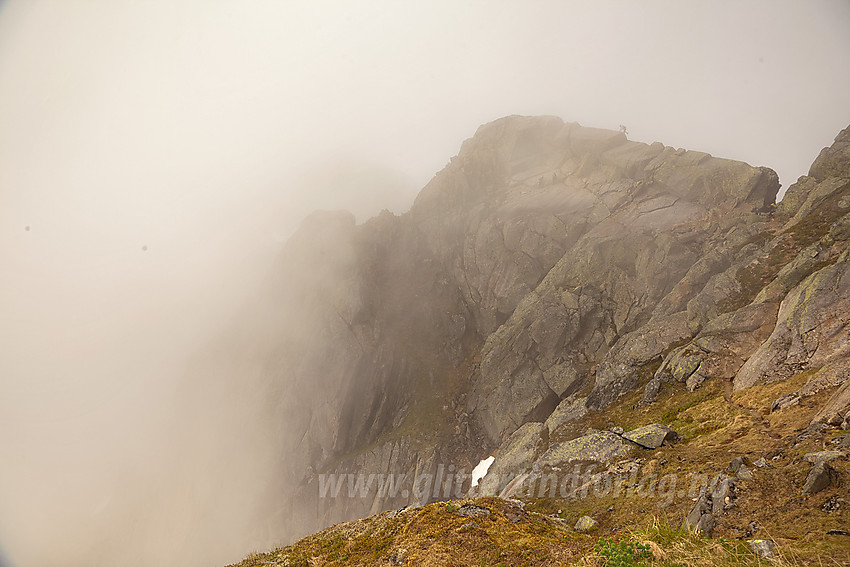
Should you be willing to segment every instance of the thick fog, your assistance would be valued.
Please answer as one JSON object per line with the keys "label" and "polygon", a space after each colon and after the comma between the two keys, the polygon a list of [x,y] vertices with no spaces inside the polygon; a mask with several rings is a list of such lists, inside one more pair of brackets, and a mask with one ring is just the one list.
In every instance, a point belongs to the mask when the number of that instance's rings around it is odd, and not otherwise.
{"label": "thick fog", "polygon": [[551,114],[592,127],[627,126],[630,139],[692,148],[777,169],[784,187],[792,183],[850,119],[850,4],[843,2],[565,2],[403,2],[163,0],[12,0],[0,4],[0,547],[0,564],[89,566],[222,565],[288,537],[274,532],[276,439],[263,406],[265,395],[205,361],[265,280],[271,263],[302,218],[314,209],[349,209],[361,221],[385,208],[399,213],[481,124],[508,114]]}

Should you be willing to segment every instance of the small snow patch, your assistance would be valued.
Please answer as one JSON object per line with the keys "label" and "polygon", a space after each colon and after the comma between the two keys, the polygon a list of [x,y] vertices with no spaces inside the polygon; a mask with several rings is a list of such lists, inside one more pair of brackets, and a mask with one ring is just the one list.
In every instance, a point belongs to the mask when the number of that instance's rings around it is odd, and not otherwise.
{"label": "small snow patch", "polygon": [[476,465],[471,474],[471,486],[476,487],[481,479],[486,475],[489,468],[495,460],[495,457],[491,456],[482,460]]}

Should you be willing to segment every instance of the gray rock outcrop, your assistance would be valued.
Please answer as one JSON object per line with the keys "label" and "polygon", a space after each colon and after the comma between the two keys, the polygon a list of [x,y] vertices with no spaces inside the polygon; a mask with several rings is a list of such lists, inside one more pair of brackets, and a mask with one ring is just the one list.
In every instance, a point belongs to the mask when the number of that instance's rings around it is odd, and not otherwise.
{"label": "gray rock outcrop", "polygon": [[[623,394],[645,386],[645,404],[665,396],[665,383],[682,382],[691,390],[710,380],[731,381],[736,391],[810,371],[809,383],[773,405],[778,412],[821,390],[835,389],[819,420],[846,422],[850,317],[850,130],[842,131],[772,212],[779,184],[774,171],[697,152],[630,141],[620,132],[588,128],[556,118],[510,116],[482,126],[420,193],[408,214],[385,213],[358,225],[348,212],[324,212],[310,216],[286,244],[264,291],[215,356],[216,369],[226,367],[250,389],[261,384],[271,431],[278,444],[284,506],[295,533],[412,502],[411,496],[300,501],[304,486],[317,487],[321,475],[357,472],[436,476],[446,462],[470,471],[473,457],[501,447],[494,471],[584,462],[605,463],[639,449],[612,431],[578,435],[585,413],[604,411]],[[706,508],[692,523],[709,529],[715,513]],[[548,433],[557,430],[564,441],[549,444]],[[444,497],[441,488],[420,500]]]}
{"label": "gray rock outcrop", "polygon": [[698,498],[685,519],[683,526],[705,535],[710,536],[717,520],[726,510],[734,505],[732,501],[734,496],[733,489],[738,479],[721,474],[715,477],[709,486],[701,488]]}
{"label": "gray rock outcrop", "polygon": [[771,560],[776,559],[776,557],[773,551],[776,544],[771,540],[758,539],[749,541],[750,547],[753,552],[760,557]]}
{"label": "gray rock outcrop", "polygon": [[847,455],[845,452],[838,450],[825,450],[816,452],[808,453],[803,456],[804,461],[814,464],[821,462],[829,463],[837,459],[843,458]]}
{"label": "gray rock outcrop", "polygon": [[507,441],[500,447],[495,459],[489,468],[487,474],[480,482],[475,492],[479,495],[498,495],[505,487],[509,481],[529,468],[533,462],[549,448],[547,427],[540,423],[527,423],[515,431]]}
{"label": "gray rock outcrop", "polygon": [[579,532],[587,532],[595,528],[599,525],[596,520],[589,516],[581,516],[575,525],[574,529]]}
{"label": "gray rock outcrop", "polygon": [[816,462],[810,471],[803,485],[802,490],[802,494],[814,494],[824,489],[835,482],[837,474],[827,462],[823,460]]}
{"label": "gray rock outcrop", "polygon": [[553,432],[562,425],[581,418],[587,414],[586,397],[576,397],[572,396],[562,400],[559,404],[546,420],[545,424],[549,431]]}
{"label": "gray rock outcrop", "polygon": [[668,442],[673,442],[679,438],[678,434],[673,430],[662,424],[651,424],[623,433],[623,437],[647,449],[655,449]]}
{"label": "gray rock outcrop", "polygon": [[539,469],[547,467],[563,467],[577,463],[606,463],[629,455],[635,446],[620,436],[611,432],[593,432],[572,440],[553,444],[535,463],[535,467]]}
{"label": "gray rock outcrop", "polygon": [[819,367],[846,355],[850,347],[850,325],[850,246],[838,259],[834,265],[824,268],[807,278],[786,297],[779,311],[776,325],[770,336],[747,361],[734,378],[734,388],[738,390],[749,387],[770,377],[774,380],[777,375],[789,377],[810,366]]}

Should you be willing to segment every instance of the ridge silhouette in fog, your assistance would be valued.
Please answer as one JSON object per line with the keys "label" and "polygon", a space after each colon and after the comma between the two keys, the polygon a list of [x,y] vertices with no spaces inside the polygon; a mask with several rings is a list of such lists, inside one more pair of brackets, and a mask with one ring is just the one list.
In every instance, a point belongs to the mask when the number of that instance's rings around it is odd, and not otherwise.
{"label": "ridge silhouette in fog", "polygon": [[[0,380],[0,541],[13,565],[203,565],[225,563],[297,535],[283,529],[290,470],[303,463],[286,442],[287,419],[343,424],[368,408],[354,404],[346,415],[332,415],[331,404],[307,409],[273,378],[284,374],[281,338],[328,340],[328,334],[357,323],[341,308],[335,320],[312,320],[310,293],[297,305],[266,304],[286,286],[300,285],[299,273],[280,273],[282,259],[297,253],[298,228],[314,209],[349,210],[355,216],[313,216],[332,236],[314,247],[334,260],[314,288],[345,308],[355,305],[345,285],[357,275],[348,249],[333,242],[363,226],[354,245],[376,256],[384,243],[368,239],[385,230],[407,246],[425,246],[412,233],[393,232],[396,216],[410,209],[416,195],[481,125],[505,115],[552,115],[611,130],[628,123],[629,139],[683,146],[775,168],[786,187],[801,174],[847,120],[850,8],[843,2],[823,2],[817,9],[791,2],[697,4],[592,2],[439,2],[418,6],[379,1],[363,5],[344,2],[42,1],[9,0],[0,4]],[[433,273],[400,254],[384,275],[388,279]],[[367,314],[383,309],[402,311],[401,296],[377,297],[364,290]],[[324,447],[350,446],[376,432],[361,429],[345,439],[319,439]],[[418,371],[386,354],[387,374]],[[382,331],[403,341],[412,337],[402,323]],[[439,322],[462,336],[468,322],[450,318]],[[414,304],[410,318],[433,315]],[[505,315],[495,307],[489,326]]]}

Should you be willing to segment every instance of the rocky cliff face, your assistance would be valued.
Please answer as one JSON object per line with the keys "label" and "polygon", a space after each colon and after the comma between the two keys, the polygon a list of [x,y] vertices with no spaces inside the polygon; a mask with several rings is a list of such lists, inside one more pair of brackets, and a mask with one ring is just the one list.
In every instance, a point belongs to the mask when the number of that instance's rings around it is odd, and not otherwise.
{"label": "rocky cliff face", "polygon": [[285,247],[261,307],[261,340],[252,339],[252,353],[266,362],[263,371],[276,386],[284,472],[300,485],[289,494],[296,533],[406,503],[414,496],[349,500],[318,499],[318,476],[330,472],[406,473],[411,477],[450,462],[467,469],[529,422],[546,431],[554,418],[561,425],[589,411],[602,412],[622,394],[643,388],[646,405],[665,395],[665,385],[683,381],[692,391],[708,380],[720,380],[736,390],[818,368],[820,380],[798,394],[846,382],[847,373],[827,370],[846,363],[850,349],[850,129],[844,130],[775,208],[778,180],[774,171],[697,152],[629,141],[623,134],[566,123],[557,118],[512,116],[482,126],[420,194],[410,212],[397,217],[387,212],[358,226],[347,213],[318,213],[306,221]]}

